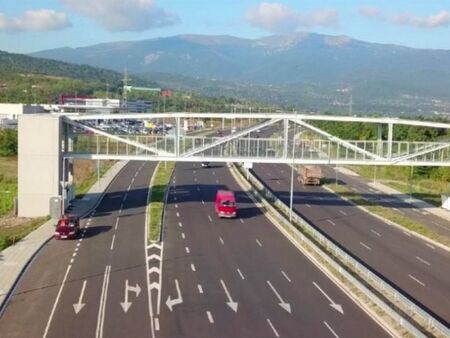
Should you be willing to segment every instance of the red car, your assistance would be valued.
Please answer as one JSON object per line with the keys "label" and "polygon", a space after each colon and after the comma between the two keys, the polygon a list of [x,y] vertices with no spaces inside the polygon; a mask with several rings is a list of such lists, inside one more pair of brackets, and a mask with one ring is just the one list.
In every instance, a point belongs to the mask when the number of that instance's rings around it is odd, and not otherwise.
{"label": "red car", "polygon": [[62,216],[57,223],[54,235],[55,239],[76,239],[78,235],[80,230],[79,217],[71,214],[67,214]]}
{"label": "red car", "polygon": [[216,194],[215,207],[216,212],[219,217],[235,218],[237,214],[237,210],[235,196],[232,191],[224,190],[218,190]]}

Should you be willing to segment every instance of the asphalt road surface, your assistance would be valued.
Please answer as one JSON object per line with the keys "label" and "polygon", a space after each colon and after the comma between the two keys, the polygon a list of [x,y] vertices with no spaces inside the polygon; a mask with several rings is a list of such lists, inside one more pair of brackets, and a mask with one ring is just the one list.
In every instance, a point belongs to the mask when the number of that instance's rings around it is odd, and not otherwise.
{"label": "asphalt road surface", "polygon": [[[306,258],[267,219],[235,182],[225,166],[218,164],[208,168],[200,168],[199,164],[183,163],[176,166],[165,213],[164,242],[162,261],[162,293],[159,305],[155,302],[155,337],[382,337],[388,334]],[[219,219],[215,214],[213,201],[218,188],[226,188],[235,191],[238,205],[238,219]]]}
{"label": "asphalt road surface", "polygon": [[[411,298],[437,316],[447,325],[450,320],[450,254],[446,251],[434,246],[426,241],[413,237],[408,233],[387,224],[355,207],[338,196],[330,193],[319,186],[304,186],[298,182],[295,174],[294,187],[294,209],[323,233],[348,252],[392,284],[402,290]],[[254,171],[276,195],[288,205],[290,200],[290,184],[291,170],[288,165],[274,164],[254,165]]]}
{"label": "asphalt road surface", "polygon": [[15,291],[11,301],[0,319],[0,337],[57,337],[144,337],[151,331],[148,308],[145,250],[145,210],[149,183],[154,167],[154,163],[132,162],[125,167],[111,184],[102,201],[92,213],[82,221],[84,235],[80,239],[72,241],[60,241],[52,240],[43,248],[26,273]]}

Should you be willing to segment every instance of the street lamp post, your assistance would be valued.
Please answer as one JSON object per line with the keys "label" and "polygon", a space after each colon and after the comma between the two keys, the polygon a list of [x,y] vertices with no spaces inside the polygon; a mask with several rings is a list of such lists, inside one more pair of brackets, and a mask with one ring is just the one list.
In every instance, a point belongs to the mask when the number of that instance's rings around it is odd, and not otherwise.
{"label": "street lamp post", "polygon": [[289,221],[292,222],[293,202],[293,190],[294,172],[295,146],[296,128],[297,124],[298,123],[294,122],[294,132],[293,136],[292,153],[291,175],[290,195],[290,206],[289,217]]}

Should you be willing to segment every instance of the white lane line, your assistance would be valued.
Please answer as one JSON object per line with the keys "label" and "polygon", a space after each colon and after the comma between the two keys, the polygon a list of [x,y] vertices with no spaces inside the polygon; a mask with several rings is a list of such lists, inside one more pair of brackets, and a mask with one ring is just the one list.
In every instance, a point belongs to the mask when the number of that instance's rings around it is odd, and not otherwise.
{"label": "white lane line", "polygon": [[328,219],[327,218],[327,222],[328,222],[334,226],[336,225],[332,220]]}
{"label": "white lane line", "polygon": [[183,239],[185,239],[185,233],[181,233],[182,240]]}
{"label": "white lane line", "polygon": [[128,193],[125,193],[123,200],[123,202],[125,202],[128,196]]}
{"label": "white lane line", "polygon": [[279,185],[281,185],[280,181],[278,180],[275,182]]}
{"label": "white lane line", "polygon": [[76,247],[75,250],[76,253],[79,249],[79,247]]}
{"label": "white lane line", "polygon": [[81,244],[82,243],[77,243],[76,245],[78,248]]}
{"label": "white lane line", "polygon": [[215,175],[215,171],[214,172],[213,170],[212,175]]}
{"label": "white lane line", "polygon": [[115,230],[117,230],[120,217],[119,219],[119,216],[116,220],[115,226]]}
{"label": "white lane line", "polygon": [[205,203],[203,199],[202,202],[203,206]]}
{"label": "white lane line", "polygon": [[195,265],[193,264],[191,264],[191,269],[194,273],[196,270]]}
{"label": "white lane line", "polygon": [[78,252],[74,252],[72,255],[72,257],[76,257],[77,253]]}
{"label": "white lane line", "polygon": [[336,333],[326,321],[323,322],[325,325],[334,336],[334,337],[339,338],[340,338]]}
{"label": "white lane line", "polygon": [[159,319],[160,318],[154,318],[155,327],[155,331],[159,331],[160,330]]}
{"label": "white lane line", "polygon": [[304,204],[309,208],[311,208],[311,205],[309,204]]}
{"label": "white lane line", "polygon": [[408,274],[409,277],[422,286],[424,286],[426,285],[415,277],[410,274]]}
{"label": "white lane line", "polygon": [[214,322],[214,320],[210,311],[206,311],[207,316],[210,323],[213,324]]}
{"label": "white lane line", "polygon": [[434,246],[428,243],[425,244],[430,248],[434,250],[436,248]]}
{"label": "white lane line", "polygon": [[175,204],[175,208],[178,208],[178,204]]}
{"label": "white lane line", "polygon": [[112,251],[114,247],[115,238],[116,234],[114,234],[112,240],[110,248],[111,252]]}
{"label": "white lane line", "polygon": [[179,217],[180,217],[180,216],[179,212],[176,212],[176,216]]}
{"label": "white lane line", "polygon": [[129,192],[131,188],[131,185],[129,185],[127,189],[127,192]]}
{"label": "white lane line", "polygon": [[342,210],[339,210],[340,213],[345,216],[348,214]]}
{"label": "white lane line", "polygon": [[262,246],[261,242],[257,239],[256,240],[257,243],[261,248]]}
{"label": "white lane line", "polygon": [[361,245],[364,247],[368,250],[372,250],[369,246],[362,242],[360,242],[360,246]]}
{"label": "white lane line", "polygon": [[190,251],[189,247],[185,247],[186,254],[187,252],[189,255]]}
{"label": "white lane line", "polygon": [[107,293],[108,289],[111,266],[107,265],[105,269],[104,278],[102,288],[99,310],[97,319],[96,338],[100,338],[103,337],[103,328],[105,316],[106,303],[107,299]]}
{"label": "white lane line", "polygon": [[219,236],[219,239],[222,245],[224,245],[224,239],[223,241],[222,237]]}
{"label": "white lane line", "polygon": [[74,258],[71,258],[70,263],[71,264],[75,263],[74,262]]}
{"label": "white lane line", "polygon": [[131,181],[131,184],[133,184],[135,180],[134,176]]}
{"label": "white lane line", "polygon": [[290,284],[291,282],[291,280],[288,276],[284,271],[281,271],[281,272],[286,279],[287,279]]}
{"label": "white lane line", "polygon": [[197,178],[195,176],[194,181],[195,182],[197,182]]}
{"label": "white lane line", "polygon": [[431,266],[431,264],[429,262],[418,256],[416,256],[416,259],[425,264],[429,266]]}
{"label": "white lane line", "polygon": [[277,331],[270,320],[270,319],[267,318],[266,321],[267,321],[275,336],[275,337],[279,338],[277,337],[280,337]]}
{"label": "white lane line", "polygon": [[56,298],[46,326],[43,338],[46,338],[51,324],[52,320],[53,317],[63,289],[68,275],[72,265],[68,265],[67,269],[62,282]]}
{"label": "white lane line", "polygon": [[371,232],[378,236],[379,237],[381,237],[381,234],[376,231],[372,229],[371,228]]}
{"label": "white lane line", "polygon": [[217,180],[216,178],[216,184],[220,183],[219,182],[218,178]]}
{"label": "white lane line", "polygon": [[178,226],[181,227],[182,227],[182,222],[178,222]]}
{"label": "white lane line", "polygon": [[212,220],[211,216],[208,215],[208,218],[211,223],[212,221]]}
{"label": "white lane line", "polygon": [[200,294],[203,294],[203,290],[202,285],[198,284],[198,286],[197,284],[198,290]]}
{"label": "white lane line", "polygon": [[245,278],[239,268],[238,267],[237,271],[240,276],[242,280],[245,280]]}
{"label": "white lane line", "polygon": [[240,219],[240,222],[243,223],[244,223],[244,221],[241,217]]}

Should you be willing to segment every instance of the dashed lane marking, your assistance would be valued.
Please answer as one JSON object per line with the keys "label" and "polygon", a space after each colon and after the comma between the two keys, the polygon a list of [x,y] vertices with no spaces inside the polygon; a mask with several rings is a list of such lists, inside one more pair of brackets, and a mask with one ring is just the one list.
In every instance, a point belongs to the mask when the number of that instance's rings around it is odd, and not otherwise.
{"label": "dashed lane marking", "polygon": [[212,221],[212,219],[210,215],[208,215],[208,218],[211,223]]}
{"label": "dashed lane marking", "polygon": [[220,238],[219,236],[219,239],[222,245],[224,245],[224,241],[221,236]]}
{"label": "dashed lane marking", "polygon": [[332,220],[328,219],[327,218],[327,222],[328,222],[334,226],[336,225]]}
{"label": "dashed lane marking", "polygon": [[257,243],[261,248],[262,246],[261,242],[257,239],[256,240]]}
{"label": "dashed lane marking", "polygon": [[194,272],[196,272],[196,269],[194,264],[191,264],[191,270]]}
{"label": "dashed lane marking", "polygon": [[326,321],[323,322],[323,323],[334,336],[334,337],[339,338],[340,338],[336,333]]}
{"label": "dashed lane marking", "polygon": [[185,233],[181,233],[182,240],[183,239],[185,239]]}
{"label": "dashed lane marking", "polygon": [[381,237],[381,234],[376,231],[372,229],[371,228],[371,232],[376,235],[376,236]]}
{"label": "dashed lane marking", "polygon": [[364,247],[368,250],[372,250],[369,246],[362,242],[360,242],[360,246],[361,245]]}
{"label": "dashed lane marking", "polygon": [[342,210],[339,210],[340,213],[345,216],[348,214]]}
{"label": "dashed lane marking", "polygon": [[409,277],[422,286],[424,286],[426,285],[415,277],[410,274],[408,274]]}
{"label": "dashed lane marking", "polygon": [[290,284],[291,282],[291,280],[288,276],[284,271],[281,271],[281,272],[286,279],[287,279]]}
{"label": "dashed lane marking", "polygon": [[270,320],[270,319],[267,318],[266,320],[273,332],[275,336],[276,337],[280,337],[277,331]]}
{"label": "dashed lane marking", "polygon": [[187,252],[189,255],[190,251],[189,247],[185,247],[186,254]]}
{"label": "dashed lane marking", "polygon": [[198,284],[198,286],[197,284],[198,290],[200,294],[203,294],[203,290],[202,285]]}
{"label": "dashed lane marking", "polygon": [[245,280],[245,278],[239,268],[238,267],[237,271],[240,276],[242,280]]}
{"label": "dashed lane marking", "polygon": [[180,216],[179,212],[176,212],[176,216],[179,217],[180,217]]}
{"label": "dashed lane marking", "polygon": [[418,256],[416,256],[416,259],[425,264],[426,265],[431,266],[431,264],[429,262]]}
{"label": "dashed lane marking", "polygon": [[428,243],[425,244],[430,248],[434,250],[436,248],[434,246]]}
{"label": "dashed lane marking", "polygon": [[178,226],[181,227],[182,227],[182,222],[178,222]]}
{"label": "dashed lane marking", "polygon": [[111,252],[112,251],[114,247],[115,238],[116,234],[114,234],[112,240],[110,248]]}
{"label": "dashed lane marking", "polygon": [[241,217],[240,219],[240,222],[243,223],[244,223],[244,221]]}
{"label": "dashed lane marking", "polygon": [[213,316],[212,315],[210,311],[206,311],[207,316],[210,323],[213,324],[214,322]]}

